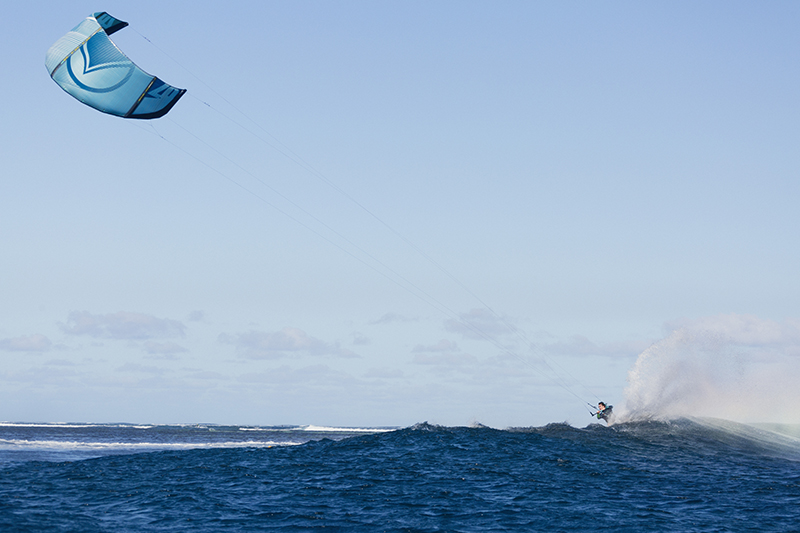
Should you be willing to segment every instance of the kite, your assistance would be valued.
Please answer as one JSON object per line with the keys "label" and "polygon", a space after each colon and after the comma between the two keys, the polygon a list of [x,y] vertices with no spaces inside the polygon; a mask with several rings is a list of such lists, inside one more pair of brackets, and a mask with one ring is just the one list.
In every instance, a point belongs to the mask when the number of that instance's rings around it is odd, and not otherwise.
{"label": "kite", "polygon": [[145,72],[132,62],[108,37],[129,24],[117,19],[104,12],[99,12],[87,18],[60,39],[48,50],[45,63],[50,76],[61,88],[81,102],[102,112],[124,118],[141,119],[156,119],[168,113],[186,91],[167,84],[160,79]]}

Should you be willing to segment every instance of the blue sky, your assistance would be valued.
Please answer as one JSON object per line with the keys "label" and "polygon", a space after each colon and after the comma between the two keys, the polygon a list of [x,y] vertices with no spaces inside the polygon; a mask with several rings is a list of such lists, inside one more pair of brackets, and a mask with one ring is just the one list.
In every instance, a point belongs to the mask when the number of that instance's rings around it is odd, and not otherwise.
{"label": "blue sky", "polygon": [[[625,2],[246,2],[175,4],[111,1],[102,4],[33,2],[8,7],[1,32],[10,65],[2,87],[0,223],[0,421],[206,422],[256,424],[404,425],[420,422],[520,426],[567,420],[578,426],[590,422],[584,401],[641,407],[669,404],[673,389],[693,390],[687,414],[724,414],[720,399],[772,375],[764,409],[746,417],[795,421],[778,406],[796,398],[798,336],[798,87],[800,7],[790,2],[629,3]],[[111,38],[142,69],[189,91],[168,116],[155,121],[128,121],[101,114],[75,101],[48,78],[43,59],[49,46],[86,16],[101,9],[131,24]]]}

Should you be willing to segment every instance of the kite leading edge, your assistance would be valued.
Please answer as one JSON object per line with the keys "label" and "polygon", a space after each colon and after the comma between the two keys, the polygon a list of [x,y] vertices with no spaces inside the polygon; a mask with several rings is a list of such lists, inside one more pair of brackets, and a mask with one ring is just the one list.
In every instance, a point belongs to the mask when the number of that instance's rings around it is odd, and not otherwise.
{"label": "kite leading edge", "polygon": [[159,118],[168,112],[186,91],[167,84],[157,77],[149,75],[133,63],[108,37],[129,24],[100,11],[87,18],[56,42],[47,52],[45,64],[52,79],[65,91],[83,103],[105,113],[125,118],[144,119]]}

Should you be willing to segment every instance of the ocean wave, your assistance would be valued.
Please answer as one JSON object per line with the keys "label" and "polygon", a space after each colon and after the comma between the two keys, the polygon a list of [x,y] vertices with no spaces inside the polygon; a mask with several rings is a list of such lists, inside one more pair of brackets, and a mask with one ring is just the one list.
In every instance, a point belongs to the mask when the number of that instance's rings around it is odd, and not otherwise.
{"label": "ocean wave", "polygon": [[[800,448],[795,438],[725,420],[684,418],[670,421],[647,420],[608,425],[596,423],[581,428],[558,422],[539,427],[496,429],[480,425],[451,427],[422,423],[394,431],[370,434],[310,433],[296,426],[293,432],[256,433],[239,431],[239,425],[215,432],[161,427],[151,430],[73,430],[66,439],[50,438],[65,432],[37,428],[14,431],[28,440],[0,433],[1,498],[7,510],[0,518],[0,530],[75,530],[187,529],[199,531],[306,530],[322,528],[347,531],[405,530],[614,531],[788,531],[796,529],[800,478],[797,472]],[[285,436],[305,445],[270,448],[270,441],[280,442]],[[133,442],[123,442],[122,436],[139,435]],[[108,441],[91,440],[99,433]],[[154,442],[157,436],[174,442]]]}
{"label": "ocean wave", "polygon": [[151,424],[144,425],[142,424],[125,424],[119,423],[113,424],[91,423],[66,423],[60,422],[48,423],[0,422],[0,427],[17,428],[48,428],[71,429],[98,428],[121,428],[144,429],[151,429],[160,426]]}
{"label": "ocean wave", "polygon": [[90,441],[44,440],[0,439],[0,449],[30,449],[55,450],[65,450],[142,449],[155,450],[182,449],[231,448],[285,446],[294,446],[302,443],[288,441],[257,441],[253,440],[241,441],[201,442],[114,442]]}
{"label": "ocean wave", "polygon": [[737,452],[760,455],[768,455],[800,460],[800,426],[749,425],[722,419],[706,418],[682,418],[671,420],[644,418],[618,422],[611,425],[592,423],[580,429],[562,421],[538,427],[491,428],[477,423],[467,426],[448,427],[423,422],[404,428],[353,428],[307,425],[270,427],[244,426],[81,424],[4,423],[0,432],[0,451],[9,453],[41,451],[58,453],[85,452],[100,455],[143,451],[273,447],[302,445],[319,441],[345,442],[349,446],[361,446],[368,442],[375,444],[403,441],[414,444],[427,438],[427,434],[442,435],[463,440],[465,444],[474,439],[491,440],[498,434],[535,434],[548,438],[586,443],[590,448],[612,446],[636,447],[643,443],[677,449],[694,449],[709,453]]}
{"label": "ocean wave", "polygon": [[379,433],[396,431],[399,428],[356,428],[334,427],[308,425],[306,426],[301,426],[300,429],[312,432],[332,432],[355,433]]}
{"label": "ocean wave", "polygon": [[518,427],[495,429],[479,424],[457,427],[441,426],[422,422],[402,430],[408,434],[421,433],[445,434],[467,438],[491,438],[492,433],[534,434],[553,439],[564,439],[583,443],[591,447],[618,447],[635,448],[645,444],[677,450],[685,449],[715,454],[741,453],[756,456],[769,456],[800,461],[800,425],[795,426],[762,424],[754,425],[716,418],[688,417],[665,419],[651,417],[619,422],[609,425],[593,423],[582,428],[573,426],[565,422],[551,423],[544,426]]}

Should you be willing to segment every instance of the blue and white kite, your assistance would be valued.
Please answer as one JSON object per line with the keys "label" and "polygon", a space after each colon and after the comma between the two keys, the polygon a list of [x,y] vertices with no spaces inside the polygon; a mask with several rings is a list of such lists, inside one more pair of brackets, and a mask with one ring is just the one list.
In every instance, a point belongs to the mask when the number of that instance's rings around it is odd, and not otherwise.
{"label": "blue and white kite", "polygon": [[145,119],[159,118],[168,112],[186,91],[167,84],[143,71],[118,49],[108,36],[129,25],[103,12],[98,12],[86,19],[56,42],[47,52],[46,66],[51,77],[61,88],[80,101],[102,112],[126,118]]}

